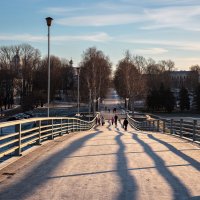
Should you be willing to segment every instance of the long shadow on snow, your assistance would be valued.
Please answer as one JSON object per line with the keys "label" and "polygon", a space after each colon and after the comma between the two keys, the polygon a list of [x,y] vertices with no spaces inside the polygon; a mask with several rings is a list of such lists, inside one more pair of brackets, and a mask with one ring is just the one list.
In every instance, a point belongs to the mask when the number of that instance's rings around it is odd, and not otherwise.
{"label": "long shadow on snow", "polygon": [[121,139],[123,135],[119,130],[116,131],[118,134],[115,138],[119,146],[119,149],[117,153],[117,169],[118,175],[120,179],[122,187],[122,191],[119,194],[117,198],[119,200],[125,199],[130,200],[128,199],[132,200],[136,199],[136,193],[138,189],[138,187],[134,179],[131,175],[129,171],[125,154],[125,146]]}
{"label": "long shadow on snow", "polygon": [[[86,141],[94,137],[100,133],[103,132],[96,129],[94,129],[94,133],[90,133],[89,135],[84,136],[81,138],[73,142],[67,147],[45,159],[30,172],[18,182],[15,183],[5,189],[4,191],[0,192],[0,199],[7,199],[20,200],[25,198],[30,194],[37,188],[38,188],[43,184],[48,181],[48,178],[51,174],[56,168],[64,159],[83,146]],[[43,174],[45,170],[46,174]],[[31,183],[30,185],[30,181],[31,179]]]}
{"label": "long shadow on snow", "polygon": [[164,141],[154,137],[152,134],[148,134],[148,136],[149,138],[158,142],[162,144],[167,147],[167,148],[178,156],[180,157],[189,163],[196,169],[199,171],[200,171],[200,163],[187,155],[183,153],[179,150],[177,149],[172,145]]}
{"label": "long shadow on snow", "polygon": [[173,199],[175,200],[182,199],[180,200],[189,199],[191,196],[185,185],[175,176],[171,173],[169,169],[165,166],[165,162],[155,153],[149,145],[139,138],[137,134],[135,134],[132,136],[134,140],[136,140],[142,146],[147,154],[151,157],[154,162],[156,168],[160,174],[166,181],[170,187],[173,193]]}

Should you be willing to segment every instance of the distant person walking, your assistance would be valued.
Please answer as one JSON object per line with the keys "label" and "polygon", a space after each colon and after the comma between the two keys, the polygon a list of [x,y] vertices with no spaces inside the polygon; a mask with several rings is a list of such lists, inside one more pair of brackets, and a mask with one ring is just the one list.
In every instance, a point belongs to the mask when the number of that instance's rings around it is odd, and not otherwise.
{"label": "distant person walking", "polygon": [[114,117],[113,116],[111,120],[112,124],[113,126],[114,121]]}
{"label": "distant person walking", "polygon": [[125,118],[123,123],[123,127],[125,130],[126,132],[127,130],[128,122],[127,118]]}
{"label": "distant person walking", "polygon": [[118,116],[116,114],[114,117],[115,125],[116,128],[117,126]]}
{"label": "distant person walking", "polygon": [[103,116],[101,116],[101,119],[102,127],[105,123],[105,121]]}
{"label": "distant person walking", "polygon": [[101,123],[101,119],[102,118],[98,117],[98,125],[102,124]]}

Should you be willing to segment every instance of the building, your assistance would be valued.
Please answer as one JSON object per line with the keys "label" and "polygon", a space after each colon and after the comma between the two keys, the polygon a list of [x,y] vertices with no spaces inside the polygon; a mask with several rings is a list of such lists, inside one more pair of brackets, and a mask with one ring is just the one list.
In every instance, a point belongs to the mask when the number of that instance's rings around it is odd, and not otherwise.
{"label": "building", "polygon": [[191,107],[193,107],[192,103],[194,94],[193,96],[194,89],[200,81],[200,76],[198,72],[196,71],[172,71],[170,74],[170,79],[171,89],[174,94],[174,95],[176,99],[177,105],[178,107],[179,101],[179,93],[182,87],[184,87],[188,90],[190,101]]}
{"label": "building", "polygon": [[22,69],[22,68],[20,60],[19,51],[17,50],[16,54],[13,58],[11,62],[10,68],[12,73],[13,73],[13,92],[14,104],[21,104],[21,99],[23,87]]}

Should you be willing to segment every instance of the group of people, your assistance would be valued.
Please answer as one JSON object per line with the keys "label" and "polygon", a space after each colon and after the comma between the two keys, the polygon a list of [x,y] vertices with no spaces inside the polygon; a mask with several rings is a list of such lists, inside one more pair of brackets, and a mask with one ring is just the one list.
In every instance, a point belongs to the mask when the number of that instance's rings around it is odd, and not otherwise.
{"label": "group of people", "polygon": [[118,116],[116,114],[115,116],[111,118],[111,120],[112,126],[115,122],[115,127],[117,127]]}
{"label": "group of people", "polygon": [[[105,120],[103,116],[104,115],[100,115],[97,119],[96,117],[96,124],[104,126],[103,125],[105,124]],[[112,126],[114,123],[116,128],[117,126],[118,120],[120,123],[120,120],[117,115],[116,113],[114,114],[116,115],[112,116],[111,120]],[[126,132],[127,129],[128,123],[128,122],[127,118],[125,118],[123,122],[122,126]],[[114,112],[116,112],[116,111],[115,109]]]}
{"label": "group of people", "polygon": [[103,116],[104,115],[100,115],[97,119],[96,117],[96,124],[104,126],[103,125],[105,124],[105,120]]}
{"label": "group of people", "polygon": [[[114,117],[113,116],[111,120],[112,126],[115,122],[115,127],[117,127],[118,117],[116,114]],[[127,130],[128,122],[127,118],[125,118],[123,122],[123,125],[122,125],[125,130]]]}
{"label": "group of people", "polygon": [[[108,111],[110,114],[110,108],[105,107],[105,111],[109,110]],[[113,113],[116,113],[116,108],[113,108]]]}

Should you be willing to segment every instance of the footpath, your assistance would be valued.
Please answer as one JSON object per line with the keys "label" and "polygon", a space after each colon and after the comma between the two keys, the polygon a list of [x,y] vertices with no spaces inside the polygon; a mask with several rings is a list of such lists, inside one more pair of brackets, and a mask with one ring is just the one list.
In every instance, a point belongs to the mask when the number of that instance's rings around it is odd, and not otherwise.
{"label": "footpath", "polygon": [[105,126],[99,126],[90,131],[70,134],[58,138],[39,147],[30,153],[22,157],[10,165],[0,171],[0,199],[11,200],[72,200],[130,200],[134,199],[141,200],[173,200],[200,199],[200,148],[187,141],[161,133],[136,131],[128,127],[128,131],[124,131],[119,123],[117,128],[106,121]]}

